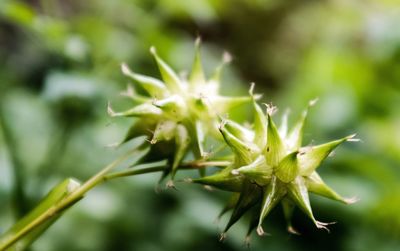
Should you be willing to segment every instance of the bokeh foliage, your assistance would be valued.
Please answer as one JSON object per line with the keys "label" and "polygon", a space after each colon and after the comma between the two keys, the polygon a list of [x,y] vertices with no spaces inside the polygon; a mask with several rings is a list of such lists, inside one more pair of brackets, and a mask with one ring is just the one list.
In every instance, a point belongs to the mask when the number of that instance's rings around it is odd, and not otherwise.
{"label": "bokeh foliage", "polygon": [[[203,37],[206,70],[211,71],[218,63],[224,49],[233,54],[233,64],[224,75],[222,93],[233,95],[245,92],[253,80],[265,94],[263,101],[272,102],[281,108],[280,113],[288,106],[297,114],[309,100],[319,96],[319,103],[311,110],[304,143],[318,143],[356,132],[363,143],[342,147],[335,158],[326,162],[320,170],[327,183],[345,195],[357,195],[361,201],[351,207],[311,197],[318,218],[327,221],[336,220],[337,224],[331,227],[331,234],[319,231],[301,217],[295,217],[295,223],[303,236],[292,236],[286,233],[279,210],[273,212],[265,227],[272,237],[253,238],[252,250],[297,250],[398,250],[400,243],[400,34],[400,4],[395,0],[373,1],[347,1],[217,0],[103,1],[58,1],[54,0],[28,1],[2,0],[0,6],[0,226],[3,231],[30,208],[54,185],[70,175],[84,180],[119,153],[105,146],[122,138],[130,123],[124,120],[111,120],[106,113],[107,100],[112,100],[117,107],[127,107],[117,95],[128,83],[119,70],[120,62],[127,62],[135,71],[158,76],[148,50],[152,44],[179,71],[187,70],[192,60],[192,44],[198,33]],[[242,250],[246,221],[234,227],[223,244],[218,242],[217,234],[227,219],[220,224],[212,223],[227,194],[205,191],[199,187],[177,183],[178,191],[154,192],[157,174],[129,178],[97,188],[67,214],[33,245],[33,250],[55,250],[65,246],[70,250]],[[229,115],[244,121],[250,121],[244,107]]]}

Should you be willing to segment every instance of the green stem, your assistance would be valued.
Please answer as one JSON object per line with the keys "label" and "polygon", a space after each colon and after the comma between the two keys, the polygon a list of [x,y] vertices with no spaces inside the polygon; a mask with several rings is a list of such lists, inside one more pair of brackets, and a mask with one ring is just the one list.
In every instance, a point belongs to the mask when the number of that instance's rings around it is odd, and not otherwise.
{"label": "green stem", "polygon": [[105,175],[116,167],[130,156],[133,152],[129,152],[124,155],[108,165],[98,173],[91,178],[73,192],[68,196],[58,203],[50,207],[44,212],[39,216],[28,224],[13,236],[5,240],[3,238],[0,238],[0,250],[4,250],[8,248],[31,231],[45,222],[51,218],[55,215],[60,213],[75,203],[79,200],[90,190],[97,185],[103,182]]}
{"label": "green stem", "polygon": [[[123,171],[111,173],[104,176],[104,181],[121,177],[132,176],[142,174],[150,173],[154,172],[163,171],[169,166],[166,161],[159,161],[157,162],[137,165],[133,167]],[[192,162],[182,163],[178,168],[182,170],[198,169],[212,166],[219,167],[223,167],[227,166],[232,163],[228,161],[194,161]]]}

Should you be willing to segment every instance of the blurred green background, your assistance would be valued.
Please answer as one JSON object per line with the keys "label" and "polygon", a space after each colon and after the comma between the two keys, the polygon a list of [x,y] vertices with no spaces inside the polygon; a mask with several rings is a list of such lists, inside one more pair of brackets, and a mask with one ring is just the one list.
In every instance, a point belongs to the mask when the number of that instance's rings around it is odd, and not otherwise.
{"label": "blurred green background", "polygon": [[[118,151],[105,147],[121,138],[131,122],[126,119],[111,120],[106,114],[107,100],[124,107],[117,94],[128,84],[119,69],[120,62],[126,62],[137,72],[159,76],[148,49],[154,44],[162,56],[178,71],[188,70],[192,60],[194,39],[199,35],[203,38],[203,57],[206,70],[211,71],[218,63],[224,50],[230,51],[234,60],[223,76],[223,93],[234,95],[246,93],[250,82],[256,82],[256,91],[265,93],[262,102],[272,102],[280,108],[280,113],[289,106],[295,116],[312,98],[319,97],[319,104],[312,109],[306,131],[307,142],[320,143],[356,132],[362,143],[343,145],[320,169],[322,177],[342,195],[360,197],[359,203],[348,206],[311,196],[312,204],[317,219],[324,221],[338,221],[329,234],[316,228],[299,211],[295,213],[294,224],[303,235],[294,236],[287,233],[281,211],[276,209],[266,222],[265,229],[272,235],[261,238],[253,236],[250,250],[400,250],[400,2],[396,0],[325,0],[321,1],[246,0],[115,0],[111,1],[45,0],[16,1],[0,0],[0,232],[4,231],[39,200],[56,183],[69,176],[85,180],[118,155]],[[214,221],[227,195],[219,191],[209,192],[198,186],[178,184],[178,191],[168,190],[157,194],[154,190],[159,175],[143,175],[108,183],[90,192],[86,198],[73,208],[33,245],[32,250],[106,251],[117,250],[155,251],[160,250],[246,250],[243,242],[247,226],[245,219],[233,227],[224,243],[218,242],[218,235],[227,219],[223,218],[218,225]],[[249,120],[245,107],[234,111],[232,115],[243,121]]]}

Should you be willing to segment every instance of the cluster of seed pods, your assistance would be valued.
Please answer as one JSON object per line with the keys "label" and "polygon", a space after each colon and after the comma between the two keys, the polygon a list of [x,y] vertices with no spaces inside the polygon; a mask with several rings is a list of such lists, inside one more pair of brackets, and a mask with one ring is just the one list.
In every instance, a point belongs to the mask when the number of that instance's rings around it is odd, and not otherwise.
{"label": "cluster of seed pods", "polygon": [[[327,185],[323,181],[316,171],[321,162],[340,144],[347,141],[358,141],[352,135],[320,145],[302,146],[303,130],[309,108],[316,102],[312,100],[292,128],[288,131],[287,116],[285,116],[279,129],[275,124],[272,118],[276,108],[271,105],[266,105],[266,113],[257,102],[260,96],[253,94],[253,84],[248,95],[241,97],[227,97],[219,94],[221,69],[230,59],[226,54],[211,78],[207,79],[203,70],[200,53],[200,39],[195,42],[194,62],[188,78],[181,77],[166,63],[161,59],[154,47],[150,50],[159,68],[162,80],[136,73],[130,70],[126,64],[121,65],[123,74],[134,80],[136,87],[143,89],[148,95],[139,95],[131,86],[124,94],[135,101],[135,107],[122,112],[114,112],[109,106],[109,114],[113,116],[138,117],[123,142],[123,143],[137,136],[142,132],[139,128],[151,128],[147,146],[144,149],[144,154],[148,154],[151,148],[162,142],[172,142],[173,150],[170,154],[170,167],[164,172],[163,177],[171,177],[166,186],[173,186],[173,180],[184,158],[191,152],[196,160],[207,158],[207,153],[204,149],[206,138],[211,137],[228,146],[233,154],[232,163],[213,175],[206,176],[203,171],[200,178],[189,179],[190,182],[206,185],[234,193],[221,214],[233,209],[232,214],[223,232],[222,236],[248,211],[255,212],[250,223],[248,235],[255,229],[259,235],[264,235],[263,221],[276,205],[281,204],[287,221],[289,233],[297,233],[291,223],[293,208],[298,207],[310,218],[317,228],[327,229],[328,224],[316,220],[312,211],[309,198],[309,192],[347,204],[355,202],[354,198],[343,198]],[[234,107],[246,103],[251,103],[254,114],[254,120],[250,129],[234,121],[220,118]]]}

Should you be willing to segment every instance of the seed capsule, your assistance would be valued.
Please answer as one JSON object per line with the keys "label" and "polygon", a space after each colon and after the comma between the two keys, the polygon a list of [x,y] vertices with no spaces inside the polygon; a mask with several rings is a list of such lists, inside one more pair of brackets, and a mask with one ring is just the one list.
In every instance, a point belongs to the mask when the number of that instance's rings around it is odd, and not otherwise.
{"label": "seed capsule", "polygon": [[[181,162],[190,150],[196,159],[207,157],[204,148],[206,139],[205,135],[209,135],[218,140],[222,140],[218,132],[217,126],[220,115],[239,105],[258,98],[258,95],[239,97],[227,97],[219,95],[220,77],[223,66],[230,60],[226,55],[211,78],[207,80],[202,66],[200,48],[200,38],[195,42],[195,56],[188,80],[179,76],[158,54],[154,46],[150,50],[161,73],[161,80],[133,72],[125,63],[121,65],[122,73],[133,80],[136,85],[147,92],[148,97],[137,96],[132,88],[124,95],[136,100],[139,104],[130,109],[120,112],[114,112],[110,105],[108,111],[111,116],[137,117],[141,118],[135,123],[141,125],[141,127],[154,132],[148,141],[153,145],[162,141],[171,142],[175,147],[174,155],[169,157],[171,161],[170,173],[174,177]],[[132,130],[139,127],[133,125],[122,143],[129,141],[135,134]],[[246,130],[247,137],[251,137],[251,130]],[[230,130],[238,124],[229,124]],[[245,130],[241,128],[237,130]]]}
{"label": "seed capsule", "polygon": [[224,190],[239,192],[239,198],[224,233],[247,211],[259,202],[258,216],[257,221],[253,219],[250,224],[249,231],[256,228],[259,235],[263,235],[264,231],[262,225],[266,217],[277,204],[282,203],[287,226],[289,232],[298,234],[292,225],[290,219],[295,206],[299,208],[310,218],[317,228],[322,228],[328,230],[327,226],[331,223],[323,223],[316,220],[313,214],[309,198],[309,192],[348,204],[356,200],[343,198],[325,184],[316,171],[324,159],[340,144],[347,141],[354,141],[354,134],[322,145],[301,147],[303,130],[308,110],[315,102],[311,102],[289,133],[285,124],[278,130],[272,118],[275,109],[272,105],[267,106],[266,116],[254,100],[253,107],[255,113],[254,122],[254,134],[251,136],[231,121],[224,121],[219,128],[221,133],[234,154],[234,163],[218,173],[201,179],[195,182],[211,185]]}

